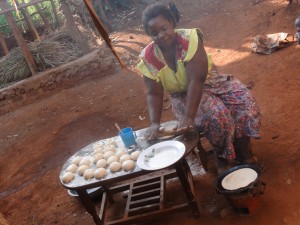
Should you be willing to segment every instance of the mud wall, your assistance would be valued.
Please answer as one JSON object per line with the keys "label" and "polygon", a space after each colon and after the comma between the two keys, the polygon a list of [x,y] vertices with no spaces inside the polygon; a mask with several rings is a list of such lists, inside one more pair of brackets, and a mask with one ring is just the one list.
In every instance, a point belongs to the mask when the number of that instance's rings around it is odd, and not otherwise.
{"label": "mud wall", "polygon": [[33,102],[42,96],[50,93],[51,92],[57,92],[53,90],[68,86],[70,87],[75,85],[80,80],[92,75],[103,76],[109,73],[110,70],[113,69],[114,62],[114,58],[109,50],[105,48],[100,48],[78,59],[63,65],[38,74],[34,76],[18,82],[0,90],[0,116],[15,109]]}

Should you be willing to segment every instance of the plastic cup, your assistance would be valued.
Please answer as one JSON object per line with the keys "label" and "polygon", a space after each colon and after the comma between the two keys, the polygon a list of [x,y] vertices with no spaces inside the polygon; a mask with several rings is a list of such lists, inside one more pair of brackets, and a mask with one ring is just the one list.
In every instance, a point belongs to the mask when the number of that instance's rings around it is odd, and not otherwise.
{"label": "plastic cup", "polygon": [[134,145],[136,145],[136,135],[134,131],[133,131],[131,127],[126,127],[121,130],[121,132],[119,132],[119,136],[120,136],[126,148],[130,147]]}

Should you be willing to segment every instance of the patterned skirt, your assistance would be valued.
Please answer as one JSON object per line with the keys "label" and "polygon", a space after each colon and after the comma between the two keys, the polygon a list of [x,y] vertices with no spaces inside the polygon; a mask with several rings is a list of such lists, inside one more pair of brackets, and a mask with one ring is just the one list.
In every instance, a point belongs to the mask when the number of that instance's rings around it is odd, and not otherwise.
{"label": "patterned skirt", "polygon": [[[204,133],[204,135],[211,143],[217,156],[228,159],[234,159],[235,155],[233,143],[235,138],[246,136],[256,138],[260,138],[260,113],[259,108],[254,98],[247,88],[238,80],[227,74],[220,74],[217,72],[211,72],[210,75],[205,82],[201,99],[195,118],[194,123],[195,127],[200,131]],[[173,112],[179,121],[184,116],[186,104],[186,93],[176,93],[171,95]]]}

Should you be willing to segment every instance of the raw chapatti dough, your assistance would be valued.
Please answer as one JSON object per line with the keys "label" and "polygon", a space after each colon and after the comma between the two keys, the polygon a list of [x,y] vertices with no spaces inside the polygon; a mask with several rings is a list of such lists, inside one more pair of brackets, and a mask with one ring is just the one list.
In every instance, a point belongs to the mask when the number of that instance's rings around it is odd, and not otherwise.
{"label": "raw chapatti dough", "polygon": [[126,154],[125,154],[121,156],[119,160],[120,163],[122,164],[124,161],[129,160],[131,159],[130,155]]}
{"label": "raw chapatti dough", "polygon": [[63,176],[62,179],[63,183],[69,183],[73,180],[75,176],[74,173],[70,172],[66,172]]}
{"label": "raw chapatti dough", "polygon": [[106,145],[114,145],[115,147],[119,147],[118,146],[115,140],[113,139],[109,139],[106,143]]}
{"label": "raw chapatti dough", "polygon": [[94,156],[101,153],[102,155],[104,151],[104,149],[100,150],[101,149],[99,149],[95,150],[92,154]]}
{"label": "raw chapatti dough", "polygon": [[99,154],[94,155],[93,162],[96,164],[98,160],[105,158],[103,157],[105,156],[101,153],[97,153]]}
{"label": "raw chapatti dough", "polygon": [[108,151],[116,152],[116,149],[115,145],[106,145],[104,149],[106,153]]}
{"label": "raw chapatti dough", "polygon": [[77,168],[77,172],[80,176],[84,176],[83,175],[85,171],[86,170],[90,167],[86,165],[81,165],[83,166],[79,166],[78,170]]}
{"label": "raw chapatti dough", "polygon": [[111,172],[116,172],[120,170],[121,168],[121,163],[117,162],[112,162],[109,167],[109,168]]}
{"label": "raw chapatti dough", "polygon": [[107,161],[105,159],[102,159],[98,160],[98,161],[96,165],[97,168],[105,168],[107,165]]}
{"label": "raw chapatti dough", "polygon": [[132,152],[131,155],[130,154],[132,160],[136,161],[139,156],[141,153],[141,151],[134,151],[136,152]]}
{"label": "raw chapatti dough", "polygon": [[77,171],[78,167],[76,164],[72,164],[68,166],[66,170],[68,172],[76,173],[75,172]]}
{"label": "raw chapatti dough", "polygon": [[84,158],[80,156],[75,156],[77,157],[73,158],[72,163],[78,165],[79,165],[80,161]]}
{"label": "raw chapatti dough", "polygon": [[132,160],[127,160],[123,162],[122,165],[122,169],[126,171],[133,169],[135,166],[135,162]]}
{"label": "raw chapatti dough", "polygon": [[88,158],[84,158],[80,161],[79,166],[85,165],[90,166],[91,162]]}
{"label": "raw chapatti dough", "polygon": [[118,148],[115,154],[116,156],[120,158],[122,155],[126,154],[126,151],[122,148]]}
{"label": "raw chapatti dough", "polygon": [[224,189],[229,190],[236,190],[247,186],[251,183],[254,182],[258,175],[256,171],[250,168],[244,168],[233,171],[232,173],[230,173],[224,177],[221,183]]}
{"label": "raw chapatti dough", "polygon": [[113,151],[108,151],[104,153],[104,158],[107,159],[111,156],[115,154]]}
{"label": "raw chapatti dough", "polygon": [[94,177],[97,179],[100,179],[106,176],[106,169],[102,168],[97,168],[99,169],[96,169],[94,173]]}
{"label": "raw chapatti dough", "polygon": [[83,175],[86,181],[87,180],[88,180],[94,177],[94,171],[96,170],[92,169],[87,169],[86,171],[85,169],[84,175]]}
{"label": "raw chapatti dough", "polygon": [[93,149],[103,149],[105,144],[102,142],[98,142],[93,144]]}
{"label": "raw chapatti dough", "polygon": [[119,158],[117,156],[114,155],[110,156],[107,160],[107,162],[109,165],[113,162],[118,161]]}

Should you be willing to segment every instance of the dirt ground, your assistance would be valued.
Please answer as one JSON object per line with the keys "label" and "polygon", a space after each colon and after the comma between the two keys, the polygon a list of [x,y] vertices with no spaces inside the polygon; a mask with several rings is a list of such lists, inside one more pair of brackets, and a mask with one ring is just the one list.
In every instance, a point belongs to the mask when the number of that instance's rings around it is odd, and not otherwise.
{"label": "dirt ground", "polygon": [[[295,4],[289,5],[286,0],[233,0],[229,1],[213,0],[175,0],[182,14],[182,18],[178,26],[186,28],[199,27],[204,31],[206,50],[212,54],[214,60],[220,71],[234,75],[246,84],[253,82],[252,91],[260,106],[262,114],[262,139],[253,141],[253,148],[256,155],[264,161],[267,169],[261,178],[267,185],[260,210],[252,216],[242,216],[236,213],[231,213],[223,218],[219,213],[228,206],[224,196],[216,193],[214,186],[216,173],[212,165],[208,173],[203,173],[201,166],[194,159],[190,158],[196,183],[197,200],[201,213],[201,219],[195,220],[189,211],[158,219],[148,224],[207,224],[212,225],[221,224],[298,225],[300,214],[299,199],[300,177],[299,173],[300,167],[300,132],[299,128],[300,120],[300,65],[300,46],[293,45],[269,55],[259,55],[250,51],[254,35],[281,32],[294,33],[293,23],[296,16],[300,14],[300,5]],[[11,225],[46,225],[50,224],[71,225],[79,224],[92,225],[93,221],[78,200],[68,195],[59,180],[59,173],[65,161],[80,148],[97,140],[117,135],[114,123],[118,122],[120,126],[131,126],[135,129],[146,127],[149,122],[146,108],[145,89],[142,78],[133,72],[126,74],[117,69],[109,74],[99,77],[96,70],[95,75],[83,80],[74,87],[50,91],[47,96],[32,104],[24,106],[0,117],[0,156],[0,175],[1,179],[0,192],[0,212]],[[144,35],[138,19],[136,25],[112,34],[114,44],[131,70],[136,63],[138,54],[150,39]],[[170,109],[164,110],[163,121],[174,119]],[[139,116],[145,116],[146,120],[140,120]]]}

